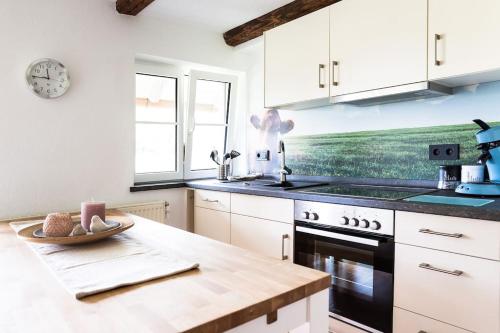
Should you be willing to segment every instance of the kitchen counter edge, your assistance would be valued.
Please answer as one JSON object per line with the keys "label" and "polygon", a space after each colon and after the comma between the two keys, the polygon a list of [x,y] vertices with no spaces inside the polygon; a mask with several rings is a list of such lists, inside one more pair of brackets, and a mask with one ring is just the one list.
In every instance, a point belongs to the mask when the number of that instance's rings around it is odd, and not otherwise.
{"label": "kitchen counter edge", "polygon": [[[493,221],[500,222],[500,199],[496,199],[489,207],[470,207],[440,204],[430,204],[410,202],[399,200],[388,200],[350,197],[342,196],[319,195],[315,194],[299,192],[295,190],[271,190],[263,188],[247,188],[228,183],[220,183],[215,180],[186,181],[187,188],[254,195],[273,197],[288,199],[328,203],[357,206],[410,212],[457,217]],[[450,191],[436,191],[433,195],[450,195]]]}

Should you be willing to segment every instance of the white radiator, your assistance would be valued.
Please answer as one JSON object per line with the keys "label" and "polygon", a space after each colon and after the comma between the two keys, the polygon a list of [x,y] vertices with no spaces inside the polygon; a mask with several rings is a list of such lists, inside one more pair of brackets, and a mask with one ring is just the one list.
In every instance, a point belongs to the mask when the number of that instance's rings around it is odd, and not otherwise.
{"label": "white radiator", "polygon": [[159,201],[155,202],[144,203],[125,205],[113,207],[123,212],[132,214],[152,220],[161,223],[166,223],[166,218],[167,208],[169,204],[165,201]]}

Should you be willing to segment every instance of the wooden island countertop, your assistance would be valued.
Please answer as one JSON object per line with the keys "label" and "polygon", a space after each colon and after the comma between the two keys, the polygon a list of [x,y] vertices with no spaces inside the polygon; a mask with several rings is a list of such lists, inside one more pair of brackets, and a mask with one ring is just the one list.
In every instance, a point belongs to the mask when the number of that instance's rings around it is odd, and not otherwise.
{"label": "wooden island countertop", "polygon": [[137,285],[124,287],[85,298],[79,301],[73,298],[56,279],[49,270],[23,240],[17,238],[15,233],[6,222],[0,224],[0,332],[218,332],[222,332],[261,317],[328,288],[330,284],[330,275],[325,273],[264,256],[135,216],[130,215],[137,224],[127,232],[145,234],[158,248],[176,253],[182,258],[200,263],[199,269]]}

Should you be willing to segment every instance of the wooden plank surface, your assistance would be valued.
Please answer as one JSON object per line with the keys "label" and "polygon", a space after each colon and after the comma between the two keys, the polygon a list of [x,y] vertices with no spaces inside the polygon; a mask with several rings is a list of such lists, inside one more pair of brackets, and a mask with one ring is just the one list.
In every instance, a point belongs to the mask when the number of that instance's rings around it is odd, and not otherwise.
{"label": "wooden plank surface", "polygon": [[18,239],[7,223],[0,223],[0,295],[0,332],[167,332],[222,332],[264,315],[271,314],[278,309],[329,287],[330,276],[324,273],[264,256],[138,217],[132,216],[136,225],[126,232],[133,236],[140,236],[150,245],[189,260],[197,261],[200,265],[199,269],[174,276],[123,288],[88,297],[78,302],[69,295],[24,241]]}
{"label": "wooden plank surface", "polygon": [[264,15],[243,24],[224,33],[224,38],[227,44],[231,46],[236,46],[260,36],[266,31],[320,9],[333,4],[341,0],[297,0],[274,10]]}
{"label": "wooden plank surface", "polygon": [[130,15],[134,16],[138,14],[145,8],[155,0],[117,0],[116,3],[116,10],[121,14]]}

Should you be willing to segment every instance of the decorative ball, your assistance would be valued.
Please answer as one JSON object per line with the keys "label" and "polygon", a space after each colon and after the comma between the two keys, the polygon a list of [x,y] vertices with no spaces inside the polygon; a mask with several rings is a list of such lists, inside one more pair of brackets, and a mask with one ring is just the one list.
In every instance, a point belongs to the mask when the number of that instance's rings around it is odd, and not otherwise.
{"label": "decorative ball", "polygon": [[63,237],[67,236],[72,232],[73,228],[73,222],[70,214],[64,213],[50,213],[46,218],[43,225],[43,231],[46,236],[51,237]]}

